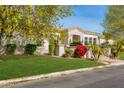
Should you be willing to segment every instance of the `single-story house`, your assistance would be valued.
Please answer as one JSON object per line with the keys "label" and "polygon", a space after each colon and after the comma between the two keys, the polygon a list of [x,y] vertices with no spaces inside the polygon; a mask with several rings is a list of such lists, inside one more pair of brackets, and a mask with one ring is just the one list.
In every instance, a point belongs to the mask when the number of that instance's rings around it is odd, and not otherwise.
{"label": "single-story house", "polygon": [[[67,36],[64,38],[66,38],[64,44],[60,44],[63,46],[61,47],[60,47],[59,51],[58,49],[59,53],[58,52],[59,56],[63,54],[64,50],[63,49],[64,46],[66,46],[70,47],[70,44],[75,41],[80,41],[83,45],[94,44],[92,43],[101,44],[103,43],[107,40],[104,39],[104,35],[101,33],[88,31],[80,28],[78,27],[73,27],[75,28],[70,28],[66,30],[67,32]],[[47,40],[45,44],[44,42],[45,49],[43,50],[46,50],[48,52],[50,51],[48,49],[49,43]],[[113,42],[113,40],[108,40],[111,45]]]}
{"label": "single-story house", "polygon": [[[59,51],[57,55],[61,56],[64,52],[64,46],[70,46],[71,43],[75,41],[79,41],[84,45],[96,43],[97,44],[101,44],[105,42],[104,36],[100,33],[88,31],[80,28],[79,27],[75,27],[73,28],[69,28],[65,31],[67,31],[67,36],[65,36],[65,41],[61,43],[60,42],[60,47],[58,51]],[[49,44],[48,40],[44,40],[44,44],[42,46],[38,47],[38,49],[36,51],[37,54],[40,54],[49,53]],[[17,33],[14,35],[18,36],[16,38],[12,40],[12,43],[14,43],[20,46],[20,45],[24,45],[23,46],[29,42],[24,38],[23,38],[18,35],[15,35],[19,33]],[[17,45],[18,50],[17,48],[16,54],[20,54],[21,51],[23,54],[22,49],[20,51]],[[3,45],[6,45],[7,41],[5,40],[3,40]],[[113,40],[109,40],[109,43],[113,43]]]}

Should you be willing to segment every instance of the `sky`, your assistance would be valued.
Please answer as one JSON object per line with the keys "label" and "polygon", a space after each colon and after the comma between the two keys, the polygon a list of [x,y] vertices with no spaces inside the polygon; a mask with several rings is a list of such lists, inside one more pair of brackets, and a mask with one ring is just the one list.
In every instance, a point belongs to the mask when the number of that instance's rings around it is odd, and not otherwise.
{"label": "sky", "polygon": [[104,29],[101,24],[102,24],[105,17],[105,14],[108,10],[108,6],[102,5],[79,5],[81,6],[77,5],[79,6],[74,6],[73,11],[74,11],[74,15],[63,19],[63,20],[60,21],[63,25],[64,28],[79,27],[86,30],[96,32],[102,33],[104,30]]}

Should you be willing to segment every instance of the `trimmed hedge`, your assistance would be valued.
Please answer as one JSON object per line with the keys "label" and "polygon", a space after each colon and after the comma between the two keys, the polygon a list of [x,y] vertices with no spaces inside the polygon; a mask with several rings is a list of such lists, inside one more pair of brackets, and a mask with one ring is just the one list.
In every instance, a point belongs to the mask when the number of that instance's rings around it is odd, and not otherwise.
{"label": "trimmed hedge", "polygon": [[79,41],[72,41],[74,42],[70,43],[70,46],[76,46],[82,43]]}
{"label": "trimmed hedge", "polygon": [[73,53],[73,50],[69,48],[68,47],[65,51],[65,57],[71,57]]}
{"label": "trimmed hedge", "polygon": [[7,44],[6,47],[6,54],[13,55],[16,49],[16,44]]}
{"label": "trimmed hedge", "polygon": [[56,47],[55,44],[50,44],[49,47],[49,53],[50,55],[54,55]]}
{"label": "trimmed hedge", "polygon": [[25,47],[25,54],[30,54],[31,55],[36,51],[37,45],[33,44],[27,44]]}

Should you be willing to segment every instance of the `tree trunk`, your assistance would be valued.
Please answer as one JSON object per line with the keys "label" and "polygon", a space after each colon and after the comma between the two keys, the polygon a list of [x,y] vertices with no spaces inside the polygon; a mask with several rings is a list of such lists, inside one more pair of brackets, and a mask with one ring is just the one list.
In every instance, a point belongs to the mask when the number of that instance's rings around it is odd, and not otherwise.
{"label": "tree trunk", "polygon": [[121,48],[121,44],[117,50],[117,52],[116,56],[118,56],[118,54]]}
{"label": "tree trunk", "polygon": [[2,27],[0,35],[0,57],[2,54],[2,40],[4,29]]}

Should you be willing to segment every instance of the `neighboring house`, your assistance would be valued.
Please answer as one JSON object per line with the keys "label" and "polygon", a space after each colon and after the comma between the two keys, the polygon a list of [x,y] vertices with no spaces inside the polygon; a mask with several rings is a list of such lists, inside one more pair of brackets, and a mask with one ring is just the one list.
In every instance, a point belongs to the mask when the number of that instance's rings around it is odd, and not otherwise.
{"label": "neighboring house", "polygon": [[[71,45],[69,44],[75,41],[80,41],[83,45],[94,44],[92,43],[101,44],[105,42],[104,36],[100,33],[88,31],[77,27],[73,28],[69,28],[68,31],[68,39],[66,43],[66,44]],[[112,45],[113,41],[114,40],[109,40],[109,44],[110,42]]]}

